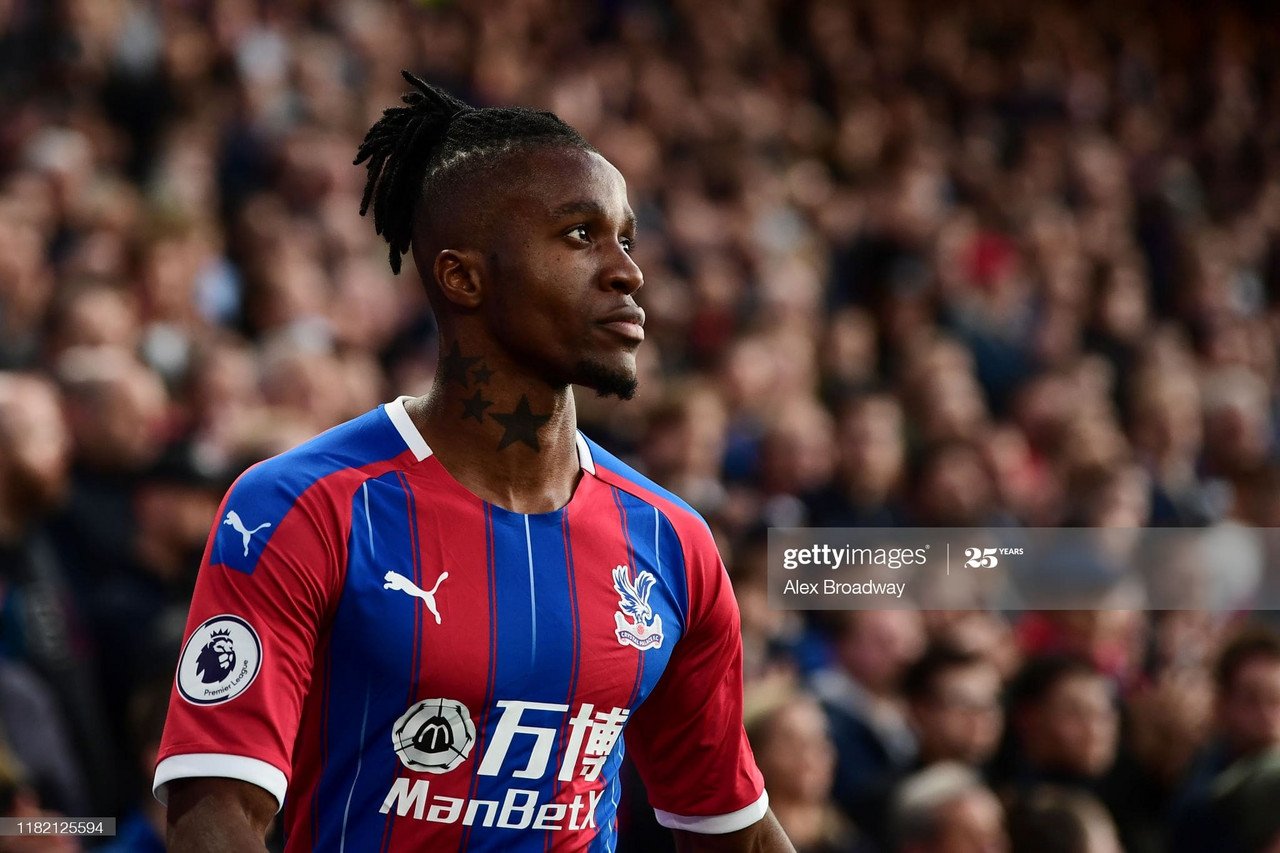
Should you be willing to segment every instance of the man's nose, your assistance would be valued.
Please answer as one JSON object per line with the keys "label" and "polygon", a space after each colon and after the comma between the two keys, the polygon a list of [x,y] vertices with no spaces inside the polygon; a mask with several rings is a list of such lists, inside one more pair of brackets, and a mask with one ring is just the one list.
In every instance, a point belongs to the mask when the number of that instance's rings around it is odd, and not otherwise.
{"label": "man's nose", "polygon": [[604,270],[603,280],[608,288],[629,295],[641,288],[644,284],[643,274],[633,257],[618,244],[616,250],[611,257],[609,266]]}

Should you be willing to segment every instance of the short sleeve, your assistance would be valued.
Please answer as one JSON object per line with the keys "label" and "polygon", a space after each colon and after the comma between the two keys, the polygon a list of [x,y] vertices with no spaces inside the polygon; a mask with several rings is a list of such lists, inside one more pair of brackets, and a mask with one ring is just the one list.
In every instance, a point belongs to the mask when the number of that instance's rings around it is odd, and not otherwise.
{"label": "short sleeve", "polygon": [[167,783],[187,777],[226,777],[250,782],[268,790],[282,807],[290,775],[292,752],[313,670],[315,650],[339,585],[345,539],[337,513],[323,511],[318,500],[306,493],[298,497],[288,495],[271,470],[273,460],[246,472],[229,491],[215,520],[197,578],[153,782],[154,794],[167,803]]}
{"label": "short sleeve", "polygon": [[645,784],[659,823],[669,828],[716,834],[736,831],[759,821],[767,811],[767,796],[743,727],[743,677],[739,612],[728,577],[708,531],[685,550],[690,600],[689,622],[655,688],[633,715],[626,731],[626,746]]}

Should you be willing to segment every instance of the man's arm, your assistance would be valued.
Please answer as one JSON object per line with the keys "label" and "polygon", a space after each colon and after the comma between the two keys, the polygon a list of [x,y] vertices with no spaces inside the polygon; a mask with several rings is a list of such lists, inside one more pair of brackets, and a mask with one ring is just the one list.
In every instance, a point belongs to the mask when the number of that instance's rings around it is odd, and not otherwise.
{"label": "man's arm", "polygon": [[167,816],[167,849],[173,853],[266,853],[265,836],[278,807],[274,796],[258,785],[234,779],[222,778],[185,778],[169,782],[169,802]]}
{"label": "man's arm", "polygon": [[796,853],[770,809],[761,820],[739,831],[723,834],[706,834],[673,829],[676,846],[678,853]]}
{"label": "man's arm", "polygon": [[[286,794],[298,731],[315,664],[315,654],[332,602],[336,600],[345,559],[341,513],[319,489],[295,495],[297,482],[285,473],[297,455],[266,461],[244,473],[225,497],[215,520],[196,581],[180,660],[157,759],[152,791],[169,807],[168,836],[174,850],[264,850],[263,834]],[[228,649],[239,669],[222,675],[222,686],[210,690],[204,679]],[[246,545],[238,527],[265,530]]]}

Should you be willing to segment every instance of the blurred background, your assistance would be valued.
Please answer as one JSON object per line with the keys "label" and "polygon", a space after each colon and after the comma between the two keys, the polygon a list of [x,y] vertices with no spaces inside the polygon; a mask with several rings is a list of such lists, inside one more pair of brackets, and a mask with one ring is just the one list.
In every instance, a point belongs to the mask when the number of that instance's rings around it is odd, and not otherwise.
{"label": "blurred background", "polygon": [[[404,67],[478,105],[523,104],[556,111],[622,169],[640,224],[641,303],[649,314],[638,398],[624,405],[579,393],[581,428],[702,511],[715,532],[742,606],[749,731],[777,814],[801,851],[1259,851],[1280,849],[1280,645],[1271,614],[1127,611],[786,613],[766,606],[764,532],[770,526],[1189,526],[1280,523],[1277,372],[1280,287],[1280,17],[1273,3],[820,0],[486,0],[416,4],[363,0],[0,0],[0,812],[120,816],[114,851],[154,851],[164,816],[148,785],[195,571],[222,493],[243,468],[398,395],[425,393],[435,372],[436,332],[415,270],[391,276],[384,244],[357,212],[365,171],[350,164],[365,129],[402,94]],[[620,827],[624,850],[669,849],[632,777]],[[75,850],[77,842],[0,839],[0,850]]]}

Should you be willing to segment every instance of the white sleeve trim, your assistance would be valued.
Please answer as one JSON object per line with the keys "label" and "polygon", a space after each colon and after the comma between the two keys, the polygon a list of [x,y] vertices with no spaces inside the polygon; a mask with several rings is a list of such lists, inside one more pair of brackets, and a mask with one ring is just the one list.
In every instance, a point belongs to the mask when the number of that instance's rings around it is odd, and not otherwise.
{"label": "white sleeve trim", "polygon": [[767,791],[762,791],[761,795],[754,803],[729,814],[714,816],[684,816],[655,809],[656,820],[665,828],[682,830],[705,834],[724,834],[741,830],[761,820],[768,810],[768,798]]}
{"label": "white sleeve trim", "polygon": [[287,779],[284,773],[274,766],[261,760],[245,756],[207,753],[197,753],[171,756],[158,763],[153,784],[153,795],[164,805],[168,804],[167,784],[177,779],[205,777],[230,778],[245,781],[262,787],[274,796],[277,802],[277,813],[282,808],[287,786]]}

